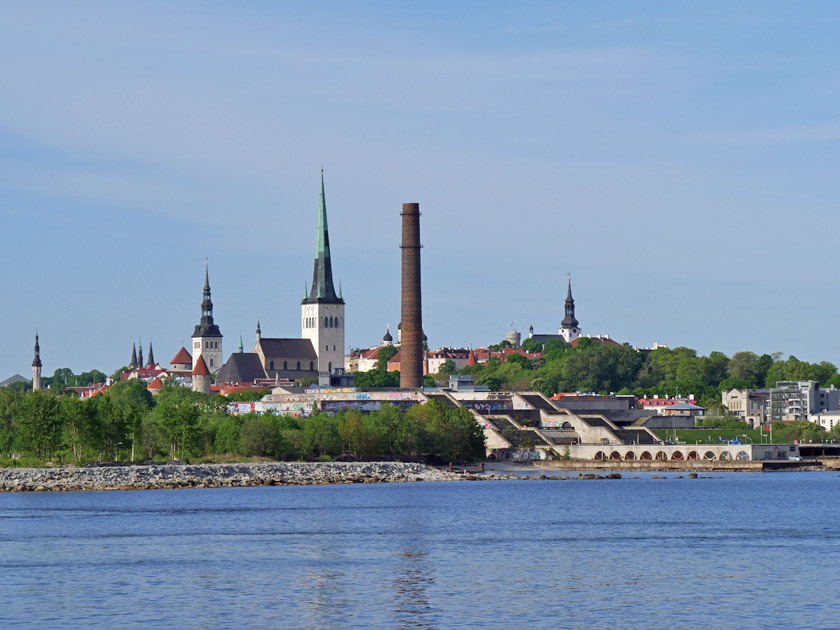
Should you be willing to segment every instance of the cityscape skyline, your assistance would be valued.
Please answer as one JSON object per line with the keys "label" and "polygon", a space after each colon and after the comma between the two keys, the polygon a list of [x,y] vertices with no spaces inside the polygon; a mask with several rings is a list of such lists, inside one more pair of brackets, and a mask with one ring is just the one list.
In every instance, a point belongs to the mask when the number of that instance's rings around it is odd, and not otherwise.
{"label": "cityscape skyline", "polygon": [[536,1],[514,9],[501,3],[393,7],[384,4],[229,7],[188,3],[55,6],[46,17],[34,6],[4,5],[1,32],[6,63],[0,71],[0,221],[10,241],[5,247],[1,379],[19,373],[28,377],[37,326],[45,377],[59,367],[110,372],[128,362],[132,341],[153,339],[158,360],[166,363],[188,341],[200,314],[204,259],[209,258],[216,319],[226,339],[225,358],[242,337],[250,347],[258,319],[268,336],[298,336],[300,300],[310,272],[321,164],[325,166],[335,277],[347,301],[346,344],[372,346],[400,322],[399,213],[403,202],[419,202],[423,212],[423,325],[431,347],[497,344],[509,329],[555,332],[561,325],[568,272],[572,275],[581,332],[645,347],[657,342],[709,351],[781,353],[805,360],[840,362],[840,342],[833,334],[835,296],[830,291],[839,186],[834,175],[840,142],[838,52],[834,40],[840,9],[831,3],[810,4],[807,12],[779,3],[728,4],[560,7]]}

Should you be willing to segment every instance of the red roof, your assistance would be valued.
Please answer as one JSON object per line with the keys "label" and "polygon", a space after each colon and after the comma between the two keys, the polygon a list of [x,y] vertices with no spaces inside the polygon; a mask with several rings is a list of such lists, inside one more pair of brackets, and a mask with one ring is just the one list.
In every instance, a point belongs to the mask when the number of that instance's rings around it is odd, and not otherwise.
{"label": "red roof", "polygon": [[467,362],[468,367],[469,366],[475,366],[476,364],[476,358],[475,354],[473,350],[470,350]]}
{"label": "red roof", "polygon": [[210,372],[202,355],[200,354],[195,366],[192,371],[192,376],[209,376]]}
{"label": "red roof", "polygon": [[192,364],[192,357],[186,349],[182,346],[181,348],[175,356],[170,362],[170,364]]}
{"label": "red roof", "polygon": [[249,384],[239,384],[237,385],[229,385],[221,388],[220,393],[225,396],[232,394],[246,392],[263,391],[270,388],[261,385]]}
{"label": "red roof", "polygon": [[160,379],[156,377],[151,381],[147,387],[147,389],[153,389],[158,390],[156,389],[161,389],[164,387],[163,383]]}
{"label": "red roof", "polygon": [[597,342],[601,345],[611,345],[618,346],[622,345],[605,334],[604,336],[584,337],[578,337],[572,340],[569,344],[573,347],[576,347],[581,339],[590,339]]}

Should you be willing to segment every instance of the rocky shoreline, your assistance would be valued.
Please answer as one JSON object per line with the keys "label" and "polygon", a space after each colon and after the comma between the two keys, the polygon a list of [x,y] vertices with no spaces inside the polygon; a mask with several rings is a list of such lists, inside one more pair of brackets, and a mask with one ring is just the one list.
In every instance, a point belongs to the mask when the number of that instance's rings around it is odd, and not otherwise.
{"label": "rocky shoreline", "polygon": [[0,492],[94,491],[194,488],[248,487],[283,485],[312,485],[366,483],[392,483],[422,481],[450,481],[461,477],[423,464],[386,462],[309,462],[272,462],[268,463],[205,464],[198,465],[166,464],[71,468],[12,468],[0,469]]}

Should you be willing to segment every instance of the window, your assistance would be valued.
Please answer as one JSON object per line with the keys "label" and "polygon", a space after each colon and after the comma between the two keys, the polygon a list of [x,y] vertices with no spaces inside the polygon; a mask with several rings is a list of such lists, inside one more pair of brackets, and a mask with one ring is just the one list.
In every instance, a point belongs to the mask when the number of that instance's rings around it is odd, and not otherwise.
{"label": "window", "polygon": [[310,365],[309,369],[312,370],[314,369],[314,362],[310,361]]}
{"label": "window", "polygon": [[297,370],[300,370],[301,369],[301,365],[299,360],[297,363]]}
{"label": "window", "polygon": [[274,368],[274,364],[273,360],[271,360],[269,365],[269,369],[273,370]]}
{"label": "window", "polygon": [[329,347],[328,345],[325,345],[325,351],[328,351]]}
{"label": "window", "polygon": [[287,370],[287,361],[284,361],[283,365],[283,369],[286,370]]}
{"label": "window", "polygon": [[212,357],[210,360],[210,367],[213,367],[214,363]]}

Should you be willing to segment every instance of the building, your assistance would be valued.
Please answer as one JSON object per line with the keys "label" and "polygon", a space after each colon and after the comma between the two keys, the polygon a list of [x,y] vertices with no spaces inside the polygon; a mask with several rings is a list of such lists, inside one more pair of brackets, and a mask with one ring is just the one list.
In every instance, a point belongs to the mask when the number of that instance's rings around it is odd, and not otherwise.
{"label": "building", "polygon": [[830,431],[840,425],[840,411],[828,411],[810,415],[809,414],[808,421],[817,424],[827,431]]}
{"label": "building", "polygon": [[437,374],[443,365],[448,361],[452,362],[455,370],[460,370],[467,366],[470,353],[470,349],[443,348],[427,353],[428,374]]}
{"label": "building", "polygon": [[637,400],[636,406],[663,416],[667,408],[680,403],[694,403],[695,395],[690,395],[686,398],[682,397],[672,398],[660,398],[657,396],[650,398],[645,397]]}
{"label": "building", "polygon": [[779,381],[776,386],[770,390],[770,419],[774,422],[808,421],[808,416],[826,411],[834,411],[840,409],[840,391],[833,386],[829,388],[821,388],[816,381]]}
{"label": "building", "polygon": [[738,418],[749,424],[754,428],[764,424],[769,420],[770,400],[770,389],[735,389],[722,392],[721,396],[723,406],[727,409],[729,414]]}
{"label": "building", "polygon": [[32,390],[41,390],[41,377],[42,363],[40,357],[39,335],[36,331],[34,350],[34,358],[32,364],[32,371],[33,375],[32,382]]}
{"label": "building", "polygon": [[213,375],[221,369],[223,363],[222,344],[222,335],[218,326],[213,321],[213,307],[209,282],[209,273],[205,262],[205,284],[203,290],[203,299],[201,307],[201,318],[192,335],[193,342],[192,365],[190,369],[194,370],[198,364],[198,360],[202,355],[208,368]]}
{"label": "building", "polygon": [[561,323],[560,333],[566,342],[570,343],[575,339],[580,336],[581,332],[578,321],[575,317],[575,306],[571,288],[571,279],[568,280],[567,295],[565,302],[565,316]]}
{"label": "building", "polygon": [[316,368],[319,373],[331,373],[338,368],[343,372],[344,364],[345,319],[344,314],[345,303],[340,289],[336,292],[333,279],[325,197],[323,171],[321,175],[321,188],[312,285],[308,296],[303,299],[301,305],[301,317],[302,337],[310,341],[316,356]]}

